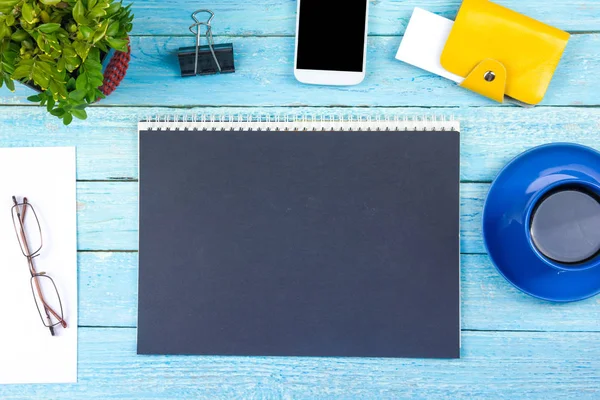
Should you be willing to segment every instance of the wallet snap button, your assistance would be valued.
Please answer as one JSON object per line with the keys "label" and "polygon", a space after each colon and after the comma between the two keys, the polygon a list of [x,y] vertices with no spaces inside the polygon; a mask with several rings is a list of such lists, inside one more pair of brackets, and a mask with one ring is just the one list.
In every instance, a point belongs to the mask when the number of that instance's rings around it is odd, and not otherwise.
{"label": "wallet snap button", "polygon": [[491,82],[495,80],[496,76],[496,74],[492,71],[488,71],[484,74],[484,78],[487,82]]}

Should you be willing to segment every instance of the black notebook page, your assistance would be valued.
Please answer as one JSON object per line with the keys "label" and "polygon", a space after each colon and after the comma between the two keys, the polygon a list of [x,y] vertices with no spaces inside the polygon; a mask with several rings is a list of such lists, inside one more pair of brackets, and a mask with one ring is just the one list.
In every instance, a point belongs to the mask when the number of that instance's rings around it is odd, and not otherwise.
{"label": "black notebook page", "polygon": [[459,132],[263,132],[141,131],[140,136],[140,225],[138,354],[175,354],[297,356],[418,357],[451,358],[459,357]]}

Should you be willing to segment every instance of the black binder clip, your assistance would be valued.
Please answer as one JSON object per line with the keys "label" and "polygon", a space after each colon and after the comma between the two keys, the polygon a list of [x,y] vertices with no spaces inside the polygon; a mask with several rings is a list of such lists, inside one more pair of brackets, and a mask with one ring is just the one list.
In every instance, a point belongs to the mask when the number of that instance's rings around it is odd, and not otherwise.
{"label": "black binder clip", "polygon": [[[196,36],[196,46],[179,48],[178,55],[182,77],[200,75],[207,75],[219,73],[231,73],[235,72],[233,45],[232,43],[214,45],[211,23],[214,17],[214,13],[206,8],[193,12],[192,17],[195,23],[189,27],[190,31]],[[205,35],[207,41],[207,45],[200,45],[201,39],[201,26],[207,27]],[[204,22],[199,21],[196,16],[201,13],[209,13],[208,21]]]}

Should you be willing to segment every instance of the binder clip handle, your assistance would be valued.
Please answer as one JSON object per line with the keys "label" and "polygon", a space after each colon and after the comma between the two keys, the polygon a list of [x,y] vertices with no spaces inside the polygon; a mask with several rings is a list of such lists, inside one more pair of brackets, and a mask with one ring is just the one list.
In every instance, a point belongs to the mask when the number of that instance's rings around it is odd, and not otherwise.
{"label": "binder clip handle", "polygon": [[195,17],[199,14],[202,13],[206,13],[210,14],[210,16],[206,22],[206,24],[210,25],[215,15],[211,10],[205,9],[199,9],[192,13],[192,17],[193,19],[196,23],[200,23],[202,21],[200,21]]}
{"label": "binder clip handle", "polygon": [[[214,48],[214,39],[212,33],[212,28],[211,23],[214,17],[214,13],[210,10],[206,9],[200,9],[192,13],[192,18],[196,22],[189,27],[190,32],[196,36],[195,63],[194,70],[194,74],[198,74],[198,60],[201,36],[201,26],[206,26],[206,34],[205,34],[208,46],[219,72],[222,72],[222,69],[215,53]],[[196,16],[201,13],[206,13],[210,14],[209,18],[204,22],[198,20]]]}

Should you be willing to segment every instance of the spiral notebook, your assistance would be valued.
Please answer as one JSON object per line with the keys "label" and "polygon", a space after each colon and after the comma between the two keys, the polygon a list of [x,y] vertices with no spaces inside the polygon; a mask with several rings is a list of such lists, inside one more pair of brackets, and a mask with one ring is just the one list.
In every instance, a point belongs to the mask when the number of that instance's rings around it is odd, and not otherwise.
{"label": "spiral notebook", "polygon": [[203,116],[172,120],[162,118],[139,123],[140,169],[140,220],[138,354],[157,354],[456,358],[460,355],[459,250],[459,123],[431,120],[410,121],[396,118],[312,117],[234,117]]}

